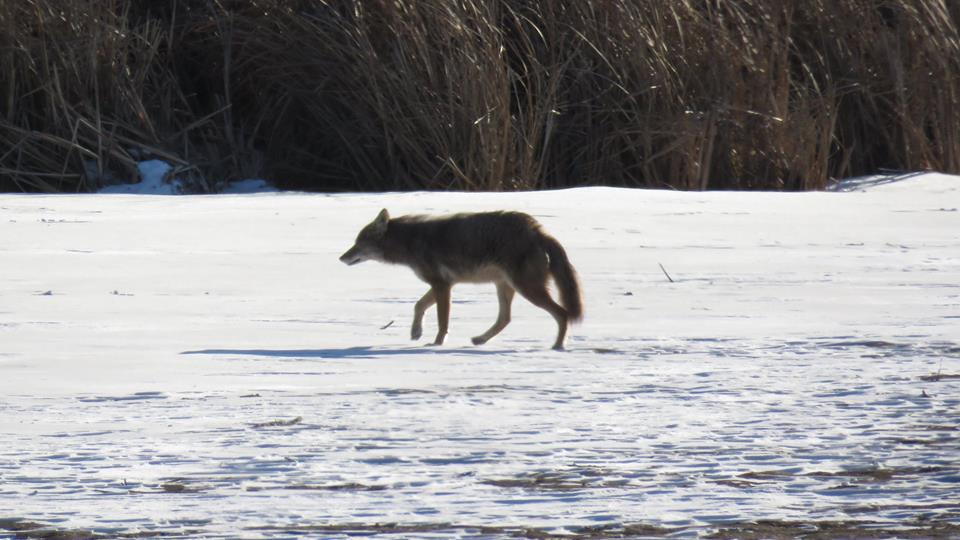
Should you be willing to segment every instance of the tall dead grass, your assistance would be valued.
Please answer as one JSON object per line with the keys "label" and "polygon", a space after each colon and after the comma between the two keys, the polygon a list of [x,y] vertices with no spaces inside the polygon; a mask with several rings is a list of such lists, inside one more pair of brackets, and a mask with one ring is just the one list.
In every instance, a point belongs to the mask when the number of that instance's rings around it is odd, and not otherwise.
{"label": "tall dead grass", "polygon": [[217,116],[223,109],[199,107],[195,101],[199,91],[184,74],[188,61],[177,56],[180,37],[172,25],[176,10],[150,12],[150,3],[115,0],[26,1],[0,0],[0,89],[0,189],[53,192],[93,190],[106,183],[137,178],[136,162],[151,156],[171,162],[177,175],[192,182],[192,189],[205,192],[215,188],[205,173],[223,170],[216,158],[231,148],[223,144],[223,124]]}
{"label": "tall dead grass", "polygon": [[200,192],[217,189],[217,181],[260,174],[286,187],[326,190],[391,190],[424,189],[509,190],[596,184],[693,189],[819,189],[832,178],[873,172],[882,168],[960,172],[960,35],[960,6],[943,0],[782,0],[777,2],[708,0],[538,0],[327,0],[171,0],[161,2],[106,0],[0,0],[0,190],[83,191],[135,173],[135,161],[151,154],[175,163]]}

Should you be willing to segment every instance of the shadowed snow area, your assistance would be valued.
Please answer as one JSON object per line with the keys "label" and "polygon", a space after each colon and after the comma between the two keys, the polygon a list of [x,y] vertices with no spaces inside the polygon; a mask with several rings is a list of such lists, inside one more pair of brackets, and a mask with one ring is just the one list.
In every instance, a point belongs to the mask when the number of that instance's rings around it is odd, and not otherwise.
{"label": "shadowed snow area", "polygon": [[[0,195],[0,535],[33,529],[121,534],[254,538],[375,536],[496,538],[553,534],[573,537],[746,536],[762,520],[788,538],[819,524],[846,538],[858,529],[960,532],[960,178],[926,173],[894,182],[861,180],[827,193],[686,193],[598,188],[515,194],[416,193],[320,195],[273,193],[193,197]],[[497,317],[493,285],[458,285],[453,292],[450,332],[444,347],[425,347],[436,328],[435,310],[427,312],[423,341],[408,341],[414,302],[428,289],[408,269],[369,262],[349,268],[336,259],[383,206],[393,215],[507,209],[529,212],[563,243],[583,282],[585,322],[572,328],[565,353],[549,350],[557,327],[549,315],[517,297],[511,325],[484,347],[469,345]]]}

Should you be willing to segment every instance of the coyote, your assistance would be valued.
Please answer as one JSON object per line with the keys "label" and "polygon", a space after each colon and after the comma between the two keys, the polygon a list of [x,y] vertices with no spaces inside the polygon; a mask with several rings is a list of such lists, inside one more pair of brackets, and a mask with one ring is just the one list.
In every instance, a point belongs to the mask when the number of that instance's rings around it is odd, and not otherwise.
{"label": "coyote", "polygon": [[[441,217],[404,216],[391,219],[387,210],[383,209],[375,219],[361,230],[354,245],[340,257],[340,261],[352,265],[368,260],[409,266],[430,288],[415,305],[410,338],[417,340],[422,336],[422,321],[425,311],[436,303],[438,318],[438,332],[433,344],[441,346],[447,333],[452,285],[463,282],[495,284],[499,303],[499,313],[495,323],[484,333],[471,339],[475,345],[483,344],[502,331],[510,321],[511,302],[516,291],[532,303],[550,313],[558,324],[558,333],[552,348],[563,349],[568,324],[582,319],[582,303],[577,275],[560,243],[544,231],[534,217],[518,212],[464,213]],[[559,291],[562,307],[552,299],[546,286],[551,274]]]}

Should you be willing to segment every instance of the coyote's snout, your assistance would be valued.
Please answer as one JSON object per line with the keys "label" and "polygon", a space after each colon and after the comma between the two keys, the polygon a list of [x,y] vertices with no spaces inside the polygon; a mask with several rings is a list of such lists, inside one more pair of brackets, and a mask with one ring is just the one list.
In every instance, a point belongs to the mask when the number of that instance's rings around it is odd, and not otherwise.
{"label": "coyote's snout", "polygon": [[[484,333],[471,339],[475,345],[483,344],[503,330],[510,321],[511,305],[515,292],[551,314],[558,324],[558,332],[553,348],[562,350],[568,324],[582,319],[582,302],[576,273],[560,243],[544,231],[536,220],[527,214],[516,212],[465,213],[442,217],[404,216],[392,219],[384,208],[375,220],[361,230],[354,245],[339,258],[349,266],[368,260],[409,266],[418,277],[430,285],[430,289],[415,305],[411,336],[415,340],[422,336],[422,320],[426,309],[437,304],[438,332],[433,344],[442,345],[448,329],[451,287],[458,282],[495,283],[499,302],[499,312],[496,322]],[[562,305],[556,303],[549,294],[547,284],[551,275],[558,289]]]}

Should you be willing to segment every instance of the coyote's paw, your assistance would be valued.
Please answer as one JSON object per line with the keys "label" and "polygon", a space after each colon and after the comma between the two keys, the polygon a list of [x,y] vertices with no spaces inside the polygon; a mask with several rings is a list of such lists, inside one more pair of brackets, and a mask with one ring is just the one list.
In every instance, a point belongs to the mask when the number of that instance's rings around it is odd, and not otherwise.
{"label": "coyote's paw", "polygon": [[411,329],[411,340],[417,340],[421,338],[422,334],[422,329],[420,325],[414,325]]}
{"label": "coyote's paw", "polygon": [[471,339],[472,343],[475,345],[482,345],[488,341],[481,336],[476,336]]}

